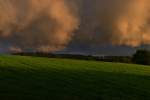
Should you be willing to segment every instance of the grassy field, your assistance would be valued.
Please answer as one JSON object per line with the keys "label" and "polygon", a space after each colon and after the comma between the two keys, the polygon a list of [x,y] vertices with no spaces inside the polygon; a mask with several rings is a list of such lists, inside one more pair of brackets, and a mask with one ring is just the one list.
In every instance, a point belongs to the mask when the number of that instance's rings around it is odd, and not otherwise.
{"label": "grassy field", "polygon": [[150,66],[134,65],[129,64],[111,63],[91,61],[77,60],[62,59],[48,58],[28,57],[14,56],[5,56],[1,55],[0,58],[0,100],[150,100]]}

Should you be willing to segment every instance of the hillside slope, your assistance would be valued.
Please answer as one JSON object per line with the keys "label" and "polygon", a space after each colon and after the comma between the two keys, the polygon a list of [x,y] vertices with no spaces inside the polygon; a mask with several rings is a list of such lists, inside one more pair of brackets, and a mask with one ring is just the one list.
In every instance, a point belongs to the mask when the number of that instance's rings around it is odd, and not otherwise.
{"label": "hillside slope", "polygon": [[63,59],[30,57],[12,56],[3,56],[3,54],[0,58],[0,100],[150,100],[150,66],[135,65],[115,63],[111,63],[91,61],[75,60]]}

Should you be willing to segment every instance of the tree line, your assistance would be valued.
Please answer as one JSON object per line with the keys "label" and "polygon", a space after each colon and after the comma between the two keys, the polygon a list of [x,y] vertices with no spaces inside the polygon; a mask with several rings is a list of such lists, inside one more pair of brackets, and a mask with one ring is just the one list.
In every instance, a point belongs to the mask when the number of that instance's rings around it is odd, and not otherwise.
{"label": "tree line", "polygon": [[94,60],[98,61],[113,62],[128,63],[132,63],[146,65],[150,65],[150,51],[146,50],[144,50],[140,49],[142,50],[137,50],[136,53],[131,56],[96,56],[90,55],[70,54],[60,54],[50,53],[36,52],[32,53],[34,52],[27,52],[17,53],[13,53],[13,55],[31,56],[45,57],[52,58],[66,58],[73,59],[88,60]]}

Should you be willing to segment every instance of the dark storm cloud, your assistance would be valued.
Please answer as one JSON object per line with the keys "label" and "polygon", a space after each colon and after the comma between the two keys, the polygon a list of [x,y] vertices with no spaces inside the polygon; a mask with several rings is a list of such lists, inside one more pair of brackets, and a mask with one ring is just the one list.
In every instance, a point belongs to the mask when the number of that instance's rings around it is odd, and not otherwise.
{"label": "dark storm cloud", "polygon": [[92,45],[94,47],[106,44],[117,45],[124,45],[129,46],[136,47],[140,46],[144,44],[150,44],[150,1],[148,0],[1,0],[0,3],[0,46],[5,49],[9,51],[26,51],[26,50],[47,52],[61,50],[65,48],[69,44],[71,40],[76,43],[88,45]]}

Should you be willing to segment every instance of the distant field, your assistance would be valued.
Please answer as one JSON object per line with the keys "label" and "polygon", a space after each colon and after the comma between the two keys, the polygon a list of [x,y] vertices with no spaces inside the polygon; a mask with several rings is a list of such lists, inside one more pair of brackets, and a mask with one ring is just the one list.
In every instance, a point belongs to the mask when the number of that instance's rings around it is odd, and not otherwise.
{"label": "distant field", "polygon": [[2,55],[0,58],[0,100],[150,100],[150,66],[135,65],[131,64],[111,63],[91,61],[77,60],[62,59],[54,58],[46,58],[13,56],[6,56]]}

